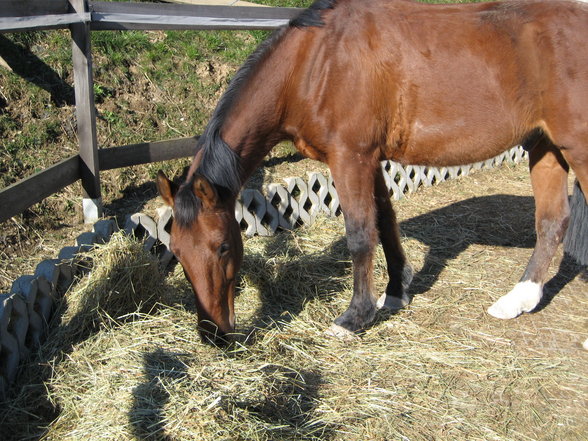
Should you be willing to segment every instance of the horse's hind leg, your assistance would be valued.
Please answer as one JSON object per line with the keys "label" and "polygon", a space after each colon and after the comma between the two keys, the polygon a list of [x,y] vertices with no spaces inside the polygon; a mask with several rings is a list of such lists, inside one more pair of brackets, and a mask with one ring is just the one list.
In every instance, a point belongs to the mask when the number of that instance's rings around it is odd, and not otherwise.
{"label": "horse's hind leg", "polygon": [[568,166],[560,151],[545,138],[529,152],[530,160],[531,180],[536,204],[535,220],[537,236],[537,241],[532,256],[520,281],[509,293],[499,299],[488,311],[492,316],[503,319],[513,318],[524,312],[530,312],[537,306],[541,299],[543,292],[543,287],[549,266],[560,242],[561,242],[567,228],[570,210],[568,201],[567,184]]}
{"label": "horse's hind leg", "polygon": [[391,310],[401,309],[410,303],[411,298],[406,294],[413,277],[413,270],[407,260],[401,244],[399,228],[396,217],[390,198],[390,194],[386,186],[384,177],[381,168],[376,172],[375,181],[375,198],[377,209],[377,223],[380,239],[386,259],[389,281],[385,292],[379,299],[377,303],[378,308],[384,307]]}

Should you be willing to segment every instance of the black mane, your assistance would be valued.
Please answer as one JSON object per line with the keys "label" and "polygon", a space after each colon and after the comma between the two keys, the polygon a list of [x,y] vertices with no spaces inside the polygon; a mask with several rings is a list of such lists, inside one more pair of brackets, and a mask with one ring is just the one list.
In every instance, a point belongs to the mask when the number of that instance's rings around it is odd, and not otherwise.
{"label": "black mane", "polygon": [[222,192],[227,192],[234,197],[239,191],[242,184],[240,158],[236,152],[227,145],[221,137],[221,129],[230,110],[243,85],[263,59],[267,56],[271,49],[284,33],[285,29],[281,27],[262,43],[258,47],[247,59],[234,76],[220,100],[204,132],[198,141],[197,150],[203,151],[197,172],[206,178]]}
{"label": "black mane", "polygon": [[[226,144],[222,138],[220,132],[226,118],[241,88],[261,60],[268,54],[270,49],[285,32],[285,28],[281,28],[276,31],[254,51],[236,73],[220,100],[206,128],[198,140],[196,151],[202,150],[200,161],[196,174],[200,174],[213,184],[221,198],[235,196],[237,195],[242,185],[242,175],[241,160],[237,153]],[[186,177],[186,182],[180,187],[175,200],[175,219],[180,225],[189,226],[195,219],[201,207],[201,203],[191,190],[195,175]]]}
{"label": "black mane", "polygon": [[336,6],[337,0],[316,0],[312,5],[298,16],[290,21],[290,26],[299,28],[310,27],[320,27],[324,25],[322,18],[322,12],[327,9],[332,9]]}

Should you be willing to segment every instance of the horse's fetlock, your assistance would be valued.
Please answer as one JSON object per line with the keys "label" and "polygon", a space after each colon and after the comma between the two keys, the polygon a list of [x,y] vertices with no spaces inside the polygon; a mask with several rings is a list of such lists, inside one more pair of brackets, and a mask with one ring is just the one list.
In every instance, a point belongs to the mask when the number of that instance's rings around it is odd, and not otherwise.
{"label": "horse's fetlock", "polygon": [[414,271],[413,267],[409,263],[405,263],[402,273],[402,287],[404,292],[408,291],[408,289],[413,279],[414,275]]}
{"label": "horse's fetlock", "polygon": [[336,325],[340,326],[352,332],[360,331],[368,324],[372,322],[375,317],[377,309],[376,306],[376,298],[367,300],[360,303],[353,304],[339,317],[334,321]]}

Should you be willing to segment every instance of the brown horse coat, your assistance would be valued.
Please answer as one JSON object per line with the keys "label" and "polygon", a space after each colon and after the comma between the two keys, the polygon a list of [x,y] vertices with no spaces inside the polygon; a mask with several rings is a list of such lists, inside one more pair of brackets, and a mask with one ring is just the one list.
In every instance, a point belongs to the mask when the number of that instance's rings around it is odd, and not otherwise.
{"label": "brown horse coat", "polygon": [[[252,55],[229,86],[199,143],[200,148],[179,197],[163,175],[158,182],[165,201],[174,206],[178,221],[172,232],[173,247],[193,283],[200,307],[198,312],[224,333],[233,330],[233,283],[205,281],[221,278],[222,266],[210,264],[220,247],[233,251],[228,267],[238,269],[240,246],[226,213],[231,211],[239,188],[278,141],[289,138],[303,154],[329,164],[345,216],[349,247],[354,266],[354,295],[349,308],[336,322],[335,332],[361,329],[372,320],[377,305],[371,275],[374,246],[381,241],[386,255],[390,280],[383,302],[388,307],[404,306],[410,300],[406,293],[412,274],[401,247],[396,222],[378,162],[387,158],[406,164],[445,166],[483,161],[521,142],[530,152],[531,175],[536,199],[537,245],[519,285],[489,310],[496,317],[509,318],[534,308],[541,297],[544,278],[553,255],[566,230],[570,214],[567,193],[567,172],[572,167],[583,190],[588,189],[588,80],[588,5],[573,1],[539,0],[450,5],[430,5],[401,0],[321,0],[270,38]],[[588,264],[588,250],[579,258]],[[204,262],[196,268],[194,259]],[[576,221],[586,227],[586,219]],[[579,235],[588,236],[587,227]]]}

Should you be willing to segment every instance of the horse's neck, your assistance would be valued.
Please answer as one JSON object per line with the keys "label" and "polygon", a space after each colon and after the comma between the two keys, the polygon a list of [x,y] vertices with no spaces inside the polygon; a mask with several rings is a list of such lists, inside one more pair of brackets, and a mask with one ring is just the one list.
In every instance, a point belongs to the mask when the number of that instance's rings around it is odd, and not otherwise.
{"label": "horse's neck", "polygon": [[280,126],[285,104],[283,99],[285,84],[290,68],[287,60],[283,59],[280,55],[278,47],[253,69],[250,76],[246,79],[234,100],[222,126],[221,137],[240,157],[243,174],[243,183],[259,167],[263,159],[276,144],[286,138]]}

